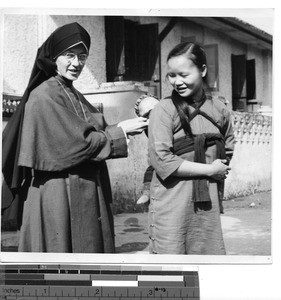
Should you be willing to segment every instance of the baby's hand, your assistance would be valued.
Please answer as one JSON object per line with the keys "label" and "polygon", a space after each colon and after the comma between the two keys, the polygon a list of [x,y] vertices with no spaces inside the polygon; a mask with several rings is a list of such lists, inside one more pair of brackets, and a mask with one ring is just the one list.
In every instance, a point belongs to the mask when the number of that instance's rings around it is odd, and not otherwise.
{"label": "baby's hand", "polygon": [[137,204],[143,204],[148,202],[149,200],[149,196],[144,194],[137,200]]}

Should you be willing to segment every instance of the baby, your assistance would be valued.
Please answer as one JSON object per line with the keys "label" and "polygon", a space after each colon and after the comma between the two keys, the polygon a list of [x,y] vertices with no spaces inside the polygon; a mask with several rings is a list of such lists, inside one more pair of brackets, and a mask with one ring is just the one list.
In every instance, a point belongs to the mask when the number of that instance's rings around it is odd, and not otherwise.
{"label": "baby", "polygon": [[[149,118],[149,115],[151,111],[159,101],[155,96],[149,94],[140,96],[137,100],[135,106],[135,112],[138,117],[142,117]],[[149,166],[146,170],[144,176],[143,185],[142,196],[137,200],[137,204],[141,204],[146,203],[149,201],[150,184],[152,177],[153,170],[152,166]],[[146,133],[147,135],[147,131],[145,131]]]}
{"label": "baby", "polygon": [[159,98],[158,100],[155,96],[148,94],[144,94],[138,98],[135,104],[135,112],[138,117],[142,117],[149,118],[150,111],[154,108],[155,105],[159,103]]}
{"label": "baby", "polygon": [[[135,112],[137,116],[149,118],[149,116],[150,112],[159,101],[156,97],[148,94],[149,95],[143,95],[139,98],[137,100],[135,106]],[[143,184],[142,196],[137,200],[137,204],[143,204],[148,202],[150,198],[150,183],[152,179],[153,170],[153,166],[149,166],[146,170],[144,175]],[[222,181],[218,183],[219,202],[220,210],[221,213],[224,213],[223,204],[222,205],[223,200],[224,188],[224,181]],[[219,97],[219,100],[226,104],[229,102],[223,97]],[[228,159],[230,161],[231,157],[230,155]],[[145,131],[146,133],[147,135],[147,131]]]}

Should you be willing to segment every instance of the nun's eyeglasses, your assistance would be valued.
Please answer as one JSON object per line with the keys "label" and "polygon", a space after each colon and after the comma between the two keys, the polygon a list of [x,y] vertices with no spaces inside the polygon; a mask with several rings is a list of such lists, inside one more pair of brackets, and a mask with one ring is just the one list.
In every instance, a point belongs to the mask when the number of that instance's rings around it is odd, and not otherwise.
{"label": "nun's eyeglasses", "polygon": [[75,57],[77,57],[79,62],[83,64],[85,63],[88,57],[88,55],[86,54],[76,54],[71,52],[67,52],[63,54],[69,63],[73,62],[73,59],[74,61]]}

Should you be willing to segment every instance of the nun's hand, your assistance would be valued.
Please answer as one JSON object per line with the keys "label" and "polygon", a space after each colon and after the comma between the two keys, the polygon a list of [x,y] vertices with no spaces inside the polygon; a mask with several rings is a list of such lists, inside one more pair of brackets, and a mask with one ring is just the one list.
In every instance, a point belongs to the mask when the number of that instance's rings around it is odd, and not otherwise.
{"label": "nun's hand", "polygon": [[144,131],[143,130],[147,128],[149,121],[148,119],[142,117],[138,117],[138,118],[129,119],[124,121],[121,121],[117,126],[122,128],[124,132],[128,135],[134,135],[139,134]]}

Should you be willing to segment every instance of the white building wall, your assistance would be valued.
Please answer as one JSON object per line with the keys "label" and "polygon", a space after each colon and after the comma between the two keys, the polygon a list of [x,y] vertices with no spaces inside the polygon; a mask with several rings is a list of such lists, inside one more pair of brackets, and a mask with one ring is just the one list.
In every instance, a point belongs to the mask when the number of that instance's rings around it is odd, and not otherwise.
{"label": "white building wall", "polygon": [[272,100],[273,81],[272,76],[273,72],[272,65],[272,53],[271,53],[268,51],[264,51],[262,52],[263,58],[263,70],[264,74],[267,74],[267,76],[261,76],[263,84],[263,105],[266,106],[272,107],[273,99]]}
{"label": "white building wall", "polygon": [[[161,45],[161,76],[162,94],[162,98],[166,97],[171,95],[172,88],[166,77],[167,73],[167,62],[166,64],[167,57],[171,49],[176,45],[181,42],[181,38],[182,34],[181,26],[182,25],[177,23],[174,28],[173,28],[162,42]],[[169,18],[164,18],[162,22],[163,22],[163,26],[164,24],[168,24],[169,20]]]}
{"label": "white building wall", "polygon": [[84,27],[89,33],[91,37],[91,45],[89,58],[85,67],[75,85],[82,93],[87,93],[96,88],[102,83],[106,81],[106,62],[105,45],[104,16],[72,16],[27,15],[7,15],[4,16],[4,39],[5,43],[4,50],[4,59],[5,63],[3,67],[3,71],[4,85],[3,90],[5,93],[22,94],[26,88],[36,56],[37,50],[41,45],[56,28],[71,22],[77,22]]}
{"label": "white building wall", "polygon": [[262,50],[249,46],[248,49],[247,54],[247,58],[248,60],[253,59],[255,59],[256,75],[256,99],[258,103],[268,102],[266,101],[268,97],[265,92],[264,89],[264,84],[266,80],[267,82],[267,73],[264,72],[264,70]]}
{"label": "white building wall", "polygon": [[218,91],[212,91],[213,95],[218,95],[223,97],[229,101],[229,107],[232,107],[231,98],[232,100],[232,90],[231,85],[232,85],[231,62],[231,42],[230,38],[222,34],[205,28],[204,31],[204,39],[202,44],[205,45],[218,44]]}
{"label": "white building wall", "polygon": [[5,15],[4,18],[3,61],[3,76],[4,82],[3,87],[3,91],[9,93],[17,94],[21,95],[24,91],[29,79],[37,50],[38,38],[38,17],[33,15]]}
{"label": "white building wall", "polygon": [[[75,84],[78,89],[85,94],[94,90],[102,83],[106,81],[106,64],[104,16],[86,16],[64,15],[55,16],[43,15],[4,15],[4,42],[5,40],[3,73],[4,83],[4,92],[9,93],[22,94],[27,84],[35,58],[37,49],[56,28],[63,25],[74,21],[78,22],[88,30],[92,38],[92,42],[89,59],[79,79]],[[182,38],[196,37],[196,41],[204,45],[213,44],[218,44],[219,74],[219,90],[213,93],[223,96],[231,102],[232,95],[231,82],[231,54],[245,54],[248,59],[252,58],[256,59],[256,92],[257,100],[263,102],[263,105],[267,105],[271,106],[272,100],[272,62],[270,53],[250,47],[229,38],[228,36],[206,28],[183,18],[178,22],[161,43],[161,76],[162,98],[171,94],[171,88],[169,83],[166,79],[167,68],[166,61],[168,53],[176,44],[180,43]],[[159,27],[159,33],[163,30],[171,18],[165,17],[130,16],[129,19],[140,22],[141,24],[158,23]]]}

